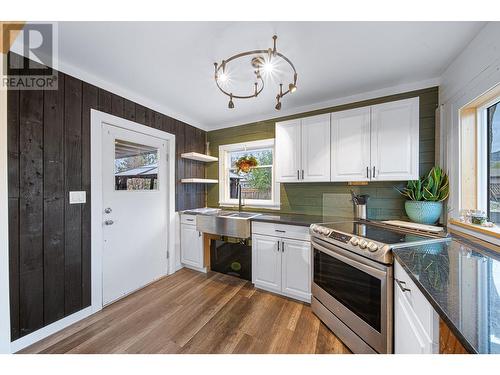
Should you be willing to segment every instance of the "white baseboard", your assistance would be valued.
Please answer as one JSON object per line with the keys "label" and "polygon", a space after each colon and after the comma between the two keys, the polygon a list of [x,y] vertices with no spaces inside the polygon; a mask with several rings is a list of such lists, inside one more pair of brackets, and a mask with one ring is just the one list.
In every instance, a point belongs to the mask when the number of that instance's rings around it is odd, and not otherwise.
{"label": "white baseboard", "polygon": [[182,269],[183,268],[185,267],[181,264],[177,264],[174,266],[174,270],[173,274],[174,273]]}
{"label": "white baseboard", "polygon": [[15,353],[57,332],[93,314],[92,305],[86,308],[57,321],[34,332],[21,338],[11,342],[11,353]]}
{"label": "white baseboard", "polygon": [[181,268],[185,268],[192,269],[192,270],[204,273],[206,273],[208,272],[207,267],[203,267],[201,268],[185,264],[184,263],[181,267]]}

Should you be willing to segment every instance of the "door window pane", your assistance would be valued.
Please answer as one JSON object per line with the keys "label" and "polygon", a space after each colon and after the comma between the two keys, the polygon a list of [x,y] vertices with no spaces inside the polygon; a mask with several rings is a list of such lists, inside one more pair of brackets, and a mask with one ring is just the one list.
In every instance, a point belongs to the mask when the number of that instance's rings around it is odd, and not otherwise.
{"label": "door window pane", "polygon": [[488,122],[488,193],[488,214],[489,220],[496,223],[500,223],[500,101],[488,108],[487,112]]}
{"label": "door window pane", "polygon": [[115,190],[126,190],[130,191],[145,190],[158,190],[158,149],[153,147],[116,139],[115,142],[115,164],[114,168],[115,178]]}

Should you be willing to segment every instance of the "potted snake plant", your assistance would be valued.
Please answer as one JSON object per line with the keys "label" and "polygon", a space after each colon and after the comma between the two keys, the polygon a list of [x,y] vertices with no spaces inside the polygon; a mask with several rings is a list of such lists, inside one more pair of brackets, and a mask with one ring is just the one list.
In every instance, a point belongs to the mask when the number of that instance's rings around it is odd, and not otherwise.
{"label": "potted snake plant", "polygon": [[447,175],[440,167],[436,166],[431,169],[428,175],[424,176],[418,180],[408,181],[406,187],[401,189],[397,189],[407,200],[405,203],[405,209],[408,216],[413,222],[424,224],[435,224],[441,215],[443,207],[443,202],[448,198],[449,192],[449,180]]}

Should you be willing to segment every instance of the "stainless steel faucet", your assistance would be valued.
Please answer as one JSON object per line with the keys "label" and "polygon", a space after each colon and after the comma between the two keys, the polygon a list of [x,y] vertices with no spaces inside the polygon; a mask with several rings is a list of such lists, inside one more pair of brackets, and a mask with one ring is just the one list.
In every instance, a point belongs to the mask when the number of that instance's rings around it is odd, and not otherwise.
{"label": "stainless steel faucet", "polygon": [[238,201],[238,211],[241,212],[244,205],[242,203],[242,189],[240,180],[238,177],[237,181],[237,185]]}

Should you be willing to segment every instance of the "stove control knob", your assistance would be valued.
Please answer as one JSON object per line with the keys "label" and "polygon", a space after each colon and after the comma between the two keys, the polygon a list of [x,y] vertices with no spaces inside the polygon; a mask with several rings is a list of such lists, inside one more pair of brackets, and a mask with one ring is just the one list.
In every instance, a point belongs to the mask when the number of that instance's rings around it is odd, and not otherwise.
{"label": "stove control knob", "polygon": [[328,236],[331,232],[331,230],[326,228],[322,228],[322,234],[326,236]]}
{"label": "stove control knob", "polygon": [[311,227],[312,231],[314,232],[318,232],[318,226],[315,224],[314,223]]}
{"label": "stove control knob", "polygon": [[365,249],[367,247],[368,243],[366,240],[362,239],[359,242],[359,247],[363,249]]}
{"label": "stove control knob", "polygon": [[357,246],[359,243],[359,239],[357,237],[353,237],[350,239],[350,243],[354,246]]}
{"label": "stove control knob", "polygon": [[378,245],[372,242],[369,242],[367,245],[367,247],[370,252],[374,252],[378,250]]}

